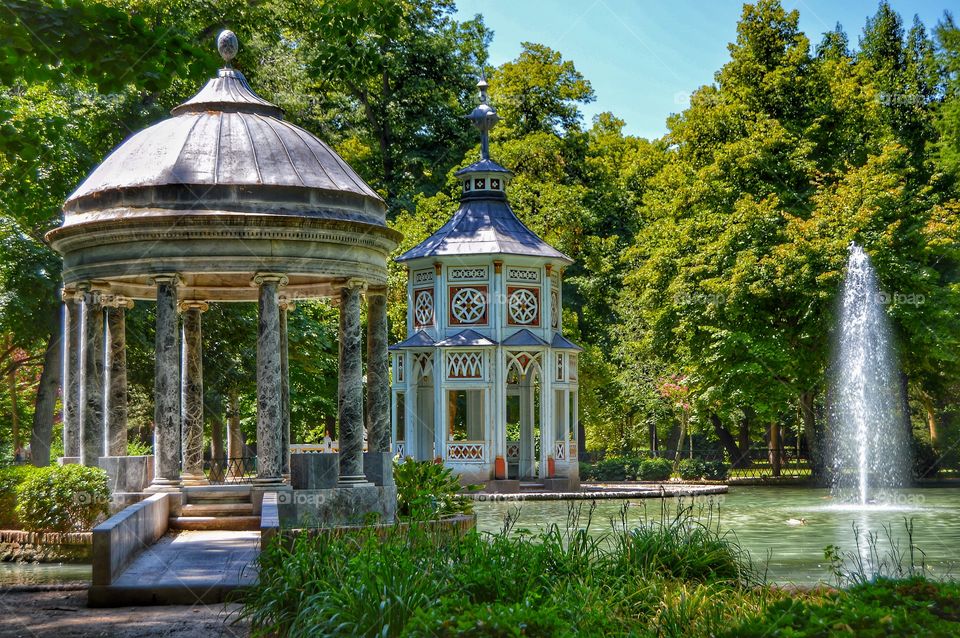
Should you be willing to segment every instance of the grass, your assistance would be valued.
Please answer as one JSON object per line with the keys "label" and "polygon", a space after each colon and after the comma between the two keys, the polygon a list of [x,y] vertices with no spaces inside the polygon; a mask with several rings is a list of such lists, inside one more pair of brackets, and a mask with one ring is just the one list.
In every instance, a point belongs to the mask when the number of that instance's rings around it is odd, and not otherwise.
{"label": "grass", "polygon": [[[517,511],[508,516],[500,533],[457,533],[417,525],[379,537],[369,530],[323,536],[300,536],[288,545],[273,542],[260,556],[260,581],[244,598],[242,616],[250,620],[255,635],[424,637],[463,636],[540,636],[655,637],[868,635],[890,625],[900,636],[923,630],[932,635],[960,635],[957,586],[922,579],[888,580],[874,572],[848,578],[859,584],[846,590],[787,591],[770,585],[732,535],[720,531],[715,508],[709,505],[669,508],[664,501],[658,511],[644,512],[638,525],[627,525],[625,509],[597,535],[594,506],[571,506],[566,522],[535,533],[517,527]],[[884,564],[891,567],[909,555],[903,551]],[[846,569],[842,554],[836,570]],[[904,614],[900,609],[927,611]]]}

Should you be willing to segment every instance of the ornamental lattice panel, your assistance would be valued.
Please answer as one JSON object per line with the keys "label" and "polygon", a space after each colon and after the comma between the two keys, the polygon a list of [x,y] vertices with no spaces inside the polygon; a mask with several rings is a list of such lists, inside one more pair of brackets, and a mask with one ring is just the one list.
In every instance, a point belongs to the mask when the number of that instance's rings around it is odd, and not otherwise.
{"label": "ornamental lattice panel", "polygon": [[478,379],[482,378],[483,366],[483,355],[479,352],[463,352],[455,351],[447,353],[447,377],[450,379]]}
{"label": "ornamental lattice panel", "polygon": [[447,444],[447,460],[462,462],[484,462],[484,450],[485,444],[482,442],[452,442]]}
{"label": "ornamental lattice panel", "polygon": [[449,291],[450,301],[450,325],[464,325],[483,324],[487,323],[487,286],[466,286],[464,287],[450,287]]}
{"label": "ornamental lattice panel", "polygon": [[434,320],[434,311],[435,307],[432,289],[419,289],[414,291],[414,321],[415,327],[419,328],[432,325]]}
{"label": "ornamental lattice panel", "polygon": [[565,441],[556,441],[554,451],[554,458],[557,460],[565,460],[565,456],[566,446]]}

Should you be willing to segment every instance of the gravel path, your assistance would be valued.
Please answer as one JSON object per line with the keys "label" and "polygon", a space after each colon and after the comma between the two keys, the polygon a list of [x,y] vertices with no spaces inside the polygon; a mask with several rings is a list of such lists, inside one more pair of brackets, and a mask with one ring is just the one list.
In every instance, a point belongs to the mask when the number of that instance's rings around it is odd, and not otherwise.
{"label": "gravel path", "polygon": [[249,638],[249,629],[247,623],[233,624],[238,605],[129,607],[109,609],[90,609],[86,607],[87,591],[54,591],[30,592],[0,591],[0,637],[49,638],[89,638],[96,637],[125,638]]}

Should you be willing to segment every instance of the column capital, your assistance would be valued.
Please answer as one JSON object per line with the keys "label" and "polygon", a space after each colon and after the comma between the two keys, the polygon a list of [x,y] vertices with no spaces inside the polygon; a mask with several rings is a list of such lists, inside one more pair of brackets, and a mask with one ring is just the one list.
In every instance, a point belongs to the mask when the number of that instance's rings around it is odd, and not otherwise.
{"label": "column capital", "polygon": [[368,286],[367,282],[360,278],[350,278],[334,286],[337,291],[347,289],[351,290],[355,289],[359,289],[361,293],[365,292]]}
{"label": "column capital", "polygon": [[292,312],[296,309],[296,305],[293,299],[282,294],[279,299],[279,307],[282,311]]}
{"label": "column capital", "polygon": [[442,263],[438,261],[433,263],[434,270],[436,276],[440,276],[442,273]]}
{"label": "column capital", "polygon": [[494,269],[494,273],[497,274],[501,274],[502,270],[503,262],[502,260],[495,260],[493,261]]}
{"label": "column capital", "polygon": [[207,302],[199,300],[183,300],[178,303],[178,310],[181,314],[194,309],[201,311],[201,313],[206,311],[210,308]]}
{"label": "column capital", "polygon": [[386,296],[389,288],[385,285],[368,285],[366,291],[367,296]]}
{"label": "column capital", "polygon": [[183,277],[178,273],[158,273],[148,277],[148,284],[151,285],[170,284],[178,286],[183,284]]}
{"label": "column capital", "polygon": [[61,291],[61,298],[63,302],[74,302],[81,301],[83,293],[79,289],[75,287],[64,287]]}
{"label": "column capital", "polygon": [[102,302],[103,307],[131,309],[134,307],[134,302],[131,298],[121,295],[111,294],[103,295]]}
{"label": "column capital", "polygon": [[276,283],[279,287],[283,287],[287,285],[289,281],[287,275],[281,273],[261,272],[257,272],[251,280],[251,286],[260,286],[266,283]]}

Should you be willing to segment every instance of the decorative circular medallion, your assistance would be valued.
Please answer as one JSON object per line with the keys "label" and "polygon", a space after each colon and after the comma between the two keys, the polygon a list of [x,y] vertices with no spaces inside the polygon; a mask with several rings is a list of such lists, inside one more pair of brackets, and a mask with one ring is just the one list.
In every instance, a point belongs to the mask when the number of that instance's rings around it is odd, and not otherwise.
{"label": "decorative circular medallion", "polygon": [[531,324],[538,318],[538,302],[535,294],[531,291],[527,289],[518,289],[511,294],[508,300],[508,305],[511,318],[517,323],[522,324]]}
{"label": "decorative circular medallion", "polygon": [[451,311],[454,318],[459,322],[465,324],[475,323],[479,321],[484,317],[486,310],[486,299],[484,293],[475,288],[462,288],[455,293],[451,301]]}
{"label": "decorative circular medallion", "polygon": [[427,290],[419,292],[416,297],[415,304],[415,319],[418,326],[423,325],[427,325],[432,322],[434,311],[433,296],[431,291]]}

